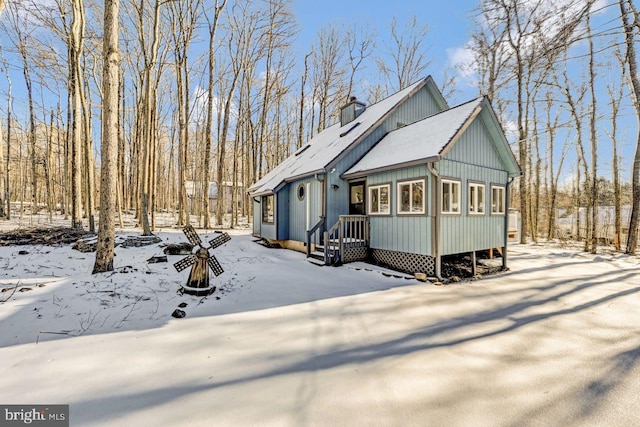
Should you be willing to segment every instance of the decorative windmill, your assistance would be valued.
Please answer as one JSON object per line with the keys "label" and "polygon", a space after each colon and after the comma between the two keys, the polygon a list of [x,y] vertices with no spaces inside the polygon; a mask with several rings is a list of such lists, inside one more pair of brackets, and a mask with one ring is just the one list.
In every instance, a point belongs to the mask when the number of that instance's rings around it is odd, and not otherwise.
{"label": "decorative windmill", "polygon": [[184,233],[191,244],[199,247],[196,252],[175,263],[174,266],[179,273],[190,266],[192,267],[187,284],[182,286],[182,291],[186,293],[198,296],[203,296],[208,295],[214,292],[217,287],[210,285],[209,274],[209,267],[215,276],[221,275],[224,271],[215,256],[209,254],[209,249],[215,249],[232,239],[226,232],[209,241],[209,247],[204,247],[200,238],[194,229],[190,224],[183,228]]}

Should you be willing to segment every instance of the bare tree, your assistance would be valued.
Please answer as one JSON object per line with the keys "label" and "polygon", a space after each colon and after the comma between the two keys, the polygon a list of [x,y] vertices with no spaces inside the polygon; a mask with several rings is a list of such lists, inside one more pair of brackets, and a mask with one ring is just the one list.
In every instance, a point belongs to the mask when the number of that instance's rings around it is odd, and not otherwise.
{"label": "bare tree", "polygon": [[377,33],[373,30],[366,28],[358,28],[355,24],[347,29],[347,50],[349,58],[349,64],[350,68],[348,72],[348,81],[346,93],[346,101],[350,100],[353,89],[354,80],[358,71],[365,67],[365,62],[373,53],[375,46],[375,40]]}
{"label": "bare tree", "polygon": [[34,101],[33,84],[31,73],[31,65],[29,61],[29,48],[31,36],[24,32],[30,28],[27,12],[20,3],[11,3],[8,16],[13,33],[15,37],[13,41],[15,48],[19,55],[22,62],[22,68],[27,94],[28,107],[29,107],[28,157],[30,160],[30,187],[31,213],[35,215],[38,211],[37,165],[38,163],[36,141],[36,131]]}
{"label": "bare tree", "polygon": [[11,174],[11,128],[13,104],[12,91],[12,83],[7,65],[3,58],[5,72],[8,84],[7,99],[7,123],[6,146],[5,184],[5,195],[7,208],[6,215],[7,220],[11,220],[11,184],[10,180]]}
{"label": "bare tree", "polygon": [[[203,225],[206,229],[211,228],[208,186],[209,187],[211,163],[211,152],[213,128],[213,121],[214,117],[213,113],[215,100],[214,88],[215,84],[215,70],[216,66],[215,55],[215,38],[220,17],[222,12],[226,6],[227,0],[216,0],[213,6],[213,16],[211,19],[205,11],[205,17],[208,24],[209,41],[208,60],[208,75],[207,96],[206,100],[207,106],[205,133],[204,163],[203,170],[203,187],[207,189],[203,193],[203,207],[204,221]],[[219,195],[221,193],[219,188]]]}
{"label": "bare tree", "polygon": [[179,225],[190,224],[186,190],[186,177],[188,160],[189,140],[190,92],[190,84],[188,55],[191,42],[193,38],[199,9],[200,0],[183,0],[181,1],[169,2],[171,17],[173,42],[173,50],[175,65],[176,81],[178,100],[179,136],[179,186],[180,190],[179,205]]}
{"label": "bare tree", "polygon": [[71,0],[73,18],[69,40],[69,58],[70,90],[72,103],[71,154],[70,166],[71,168],[71,193],[72,215],[71,219],[72,227],[82,229],[81,202],[81,192],[82,188],[81,173],[81,162],[82,140],[81,128],[82,118],[82,94],[81,61],[84,39],[85,24],[84,7],[83,0]]}
{"label": "bare tree", "polygon": [[592,35],[590,13],[586,13],[586,36],[588,40],[589,50],[589,67],[588,65],[590,95],[591,99],[589,112],[590,134],[590,146],[591,150],[590,155],[591,162],[589,194],[589,202],[587,206],[591,211],[591,241],[587,241],[585,245],[585,250],[589,249],[591,253],[596,253],[597,245],[598,206],[597,205],[598,196],[597,173],[597,154],[598,146],[597,141],[598,137],[596,128],[597,116],[596,80],[595,59],[593,39]]}
{"label": "bare tree", "polygon": [[[9,136],[8,133],[6,139],[2,128],[0,125],[0,207],[0,217],[9,219],[10,215],[9,186],[10,158],[10,147]],[[5,63],[5,68],[8,86],[7,95],[8,99],[7,112],[7,132],[9,133],[10,126],[11,98],[11,80]],[[6,141],[5,145],[2,141]],[[6,155],[6,163],[5,160],[5,153]],[[5,62],[3,57],[3,63]]]}
{"label": "bare tree", "polygon": [[0,218],[5,218],[5,205],[6,183],[6,176],[7,174],[4,167],[5,163],[4,158],[5,154],[3,130],[0,125]]}
{"label": "bare tree", "polygon": [[308,76],[308,60],[312,53],[307,53],[304,58],[304,71],[301,77],[301,85],[299,107],[298,137],[296,145],[296,150],[302,147],[304,140],[304,122],[305,100],[305,88]]}
{"label": "bare tree", "polygon": [[567,151],[564,147],[561,156],[557,170],[554,164],[555,162],[555,142],[560,116],[559,112],[555,110],[555,116],[553,106],[554,102],[553,95],[550,90],[546,95],[545,104],[546,120],[545,124],[546,128],[547,152],[547,171],[548,175],[547,180],[547,201],[546,205],[547,215],[547,225],[546,236],[547,240],[555,239],[556,233],[556,214],[558,195],[558,182]]}
{"label": "bare tree", "polygon": [[337,111],[337,104],[345,98],[339,94],[344,93],[343,83],[346,70],[344,65],[345,47],[345,39],[341,30],[331,25],[320,30],[317,35],[313,48],[312,72],[313,98],[317,106],[317,123],[314,127],[318,133],[328,126],[328,117],[331,111]]}
{"label": "bare tree", "polygon": [[[471,66],[476,68],[478,79],[480,94],[488,96],[500,116],[504,116],[506,107],[504,100],[496,95],[508,84],[509,76],[508,68],[514,52],[506,47],[507,34],[509,30],[502,20],[493,19],[493,7],[480,5],[475,25],[477,29],[473,34],[470,48],[474,54],[475,60]],[[462,71],[468,74],[471,70],[466,69]]]}
{"label": "bare tree", "polygon": [[432,61],[428,57],[428,47],[426,43],[428,39],[429,29],[428,25],[422,25],[414,14],[400,29],[397,19],[393,18],[390,24],[390,33],[391,41],[384,44],[384,50],[390,55],[391,63],[387,63],[387,56],[379,56],[376,61],[379,70],[383,75],[387,84],[387,92],[392,93],[403,89],[424,76]]}
{"label": "bare tree", "polygon": [[624,94],[624,82],[626,78],[626,73],[625,60],[620,52],[617,48],[615,54],[621,69],[620,83],[617,90],[611,85],[607,85],[607,90],[609,97],[611,108],[611,130],[607,132],[612,144],[612,181],[614,189],[614,234],[613,243],[616,250],[620,252],[621,248],[622,225],[621,222],[621,198],[620,177],[618,147],[618,121],[620,109]]}
{"label": "bare tree", "polygon": [[224,208],[224,187],[226,172],[227,141],[231,127],[231,121],[232,107],[237,88],[243,75],[256,61],[255,42],[262,17],[260,11],[252,10],[248,2],[235,4],[228,16],[229,34],[227,44],[230,60],[230,72],[226,82],[221,81],[220,86],[226,89],[221,99],[222,104],[221,119],[221,125],[219,119],[218,150],[216,180],[218,191],[218,197],[216,203],[216,222],[219,226],[223,224]]}
{"label": "bare tree", "polygon": [[114,254],[117,176],[119,121],[119,45],[118,23],[119,13],[119,0],[105,0],[104,9],[102,104],[101,171],[100,200],[100,216],[96,256],[93,273],[112,271]]}
{"label": "bare tree", "polygon": [[[640,80],[638,77],[637,63],[635,46],[636,38],[632,22],[636,23],[638,19],[638,15],[633,3],[631,0],[619,0],[619,4],[622,22],[622,28],[625,34],[626,52],[626,65],[629,71],[629,77],[631,88],[633,94],[632,101],[639,124],[640,122]],[[640,213],[640,127],[639,127],[632,169],[632,208],[629,226],[629,233],[625,252],[628,254],[635,254],[638,236],[638,225]],[[630,22],[629,15],[630,15],[634,21]]]}
{"label": "bare tree", "polygon": [[[497,91],[499,82],[512,82],[506,89],[514,92],[517,135],[518,160],[523,174],[519,181],[519,194],[522,223],[521,242],[525,242],[530,229],[530,173],[529,169],[531,142],[534,138],[529,127],[530,113],[539,87],[549,74],[555,60],[575,39],[575,31],[588,13],[592,3],[590,0],[584,4],[557,4],[540,0],[525,2],[517,0],[484,0],[480,6],[480,14],[486,22],[490,31],[476,37],[476,44],[487,52],[480,63],[484,67],[487,87],[492,91]],[[497,47],[488,47],[491,42],[499,43]],[[506,53],[501,53],[501,49],[506,49]],[[502,78],[496,73],[502,73]]]}
{"label": "bare tree", "polygon": [[[162,65],[158,62],[160,38],[160,11],[162,4],[167,3],[159,0],[155,0],[151,12],[153,19],[148,29],[146,18],[147,10],[144,0],[141,0],[140,4],[136,6],[136,16],[138,24],[137,30],[143,59],[143,70],[141,76],[141,90],[139,95],[138,112],[138,129],[140,140],[139,152],[140,166],[138,175],[139,201],[140,208],[138,214],[143,230],[143,235],[151,235],[151,225],[149,220],[152,174],[151,162],[153,157],[154,141],[155,133],[153,127],[153,120],[157,105],[157,84]],[[151,32],[151,42],[147,38],[147,31]]]}
{"label": "bare tree", "polygon": [[[278,69],[276,64],[282,51],[288,48],[291,43],[291,39],[296,31],[293,15],[289,9],[287,0],[269,0],[267,6],[268,8],[267,13],[265,33],[262,37],[263,39],[262,47],[265,54],[265,69],[263,85],[263,95],[260,115],[258,123],[259,133],[259,151],[258,156],[261,160],[264,155],[263,151],[264,143],[267,139],[268,125],[267,117],[272,108],[271,105],[274,99],[278,97],[278,86],[280,82]],[[258,176],[262,176],[262,163],[259,159],[258,170]]]}

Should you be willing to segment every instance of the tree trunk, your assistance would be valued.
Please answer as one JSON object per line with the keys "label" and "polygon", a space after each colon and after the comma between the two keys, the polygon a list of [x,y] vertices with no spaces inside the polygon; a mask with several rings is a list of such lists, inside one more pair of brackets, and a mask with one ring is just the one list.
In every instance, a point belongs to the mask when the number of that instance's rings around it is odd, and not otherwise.
{"label": "tree trunk", "polygon": [[[94,200],[95,186],[95,179],[91,132],[91,111],[88,107],[87,103],[88,83],[85,78],[82,85],[80,85],[80,97],[83,115],[83,136],[82,144],[84,169],[85,187],[85,192],[83,200],[85,201],[85,210],[87,218],[89,222],[89,231],[95,233],[95,223],[94,218],[95,204]],[[83,89],[86,85],[87,89]]]}
{"label": "tree trunk", "polygon": [[10,179],[11,165],[10,161],[11,147],[11,132],[12,110],[12,85],[8,70],[8,68],[5,68],[8,83],[7,100],[7,127],[6,150],[5,185],[6,216],[7,221],[11,219],[11,192]]}
{"label": "tree trunk", "polygon": [[5,173],[4,164],[5,166],[4,157],[5,150],[4,146],[3,141],[4,140],[2,128],[0,126],[0,218],[5,218],[5,197],[6,189],[5,191],[6,181]]}
{"label": "tree trunk", "polygon": [[118,100],[119,88],[118,18],[119,14],[119,0],[105,0],[104,8],[103,65],[102,131],[101,154],[100,216],[96,256],[93,273],[113,271],[115,232],[115,225],[117,181],[119,122]]}
{"label": "tree trunk", "polygon": [[635,45],[635,39],[632,26],[629,22],[628,13],[635,12],[632,1],[619,0],[619,4],[626,44],[626,61],[629,71],[629,77],[631,81],[631,89],[634,95],[631,99],[635,110],[638,126],[638,133],[632,169],[632,208],[629,226],[629,233],[625,252],[628,254],[635,254],[637,244],[638,230],[638,226],[640,211],[640,79],[638,78]]}
{"label": "tree trunk", "polygon": [[51,171],[51,161],[53,141],[54,121],[54,111],[51,109],[50,116],[50,124],[47,139],[46,153],[43,160],[43,165],[45,178],[46,194],[46,203],[50,221],[52,221],[52,213],[54,209],[53,203],[54,197],[53,190],[51,180],[52,182]]}
{"label": "tree trunk", "polygon": [[301,85],[300,102],[299,115],[298,132],[296,148],[297,150],[303,146],[304,138],[304,113],[305,99],[304,100],[305,93],[305,88],[306,82],[308,75],[308,58],[313,54],[308,52],[304,59],[304,72],[301,78]]}
{"label": "tree trunk", "polygon": [[595,90],[595,78],[596,80],[593,40],[591,29],[590,14],[586,14],[587,35],[589,43],[589,76],[591,100],[590,112],[589,116],[590,126],[591,170],[590,196],[591,220],[591,237],[590,252],[595,254],[597,249],[597,217],[598,207],[597,174],[597,133],[596,129],[597,115],[597,110]]}
{"label": "tree trunk", "polygon": [[208,82],[207,91],[207,109],[205,129],[205,144],[203,152],[204,156],[203,173],[203,178],[202,180],[205,191],[203,191],[203,227],[207,229],[211,228],[209,197],[209,186],[211,167],[211,152],[212,142],[214,102],[215,102],[214,92],[215,54],[215,36],[220,15],[225,5],[227,0],[225,0],[220,4],[216,1],[214,7],[214,12],[213,21],[209,20],[209,16],[206,16],[209,28]]}
{"label": "tree trunk", "polygon": [[230,120],[230,112],[236,84],[237,84],[238,75],[237,72],[234,76],[225,105],[224,110],[223,124],[220,138],[218,142],[218,160],[216,180],[218,188],[218,195],[216,209],[216,224],[221,227],[223,223],[224,207],[223,187],[224,179],[224,170],[226,158],[226,141],[228,133]]}
{"label": "tree trunk", "polygon": [[614,189],[614,229],[613,244],[617,252],[621,250],[622,231],[621,216],[621,198],[620,177],[617,139],[618,129],[617,124],[620,107],[624,94],[625,68],[625,64],[620,55],[616,55],[620,61],[621,69],[621,73],[620,84],[616,95],[612,88],[608,87],[609,96],[611,107],[611,132],[609,136],[611,140],[612,148],[612,181]]}
{"label": "tree trunk", "polygon": [[[119,105],[120,107],[118,121],[119,119],[118,134],[118,162],[117,205],[119,224],[121,228],[124,227],[122,213],[124,202],[126,199],[125,187],[126,177],[125,149],[125,143],[123,127],[125,106],[124,85],[124,80],[119,78]],[[122,73],[120,69],[118,73]]]}
{"label": "tree trunk", "polygon": [[10,186],[10,173],[11,169],[10,164],[11,131],[12,109],[11,107],[12,103],[12,86],[8,71],[8,67],[5,70],[7,74],[8,87],[7,96],[7,126],[6,149],[5,181],[4,193],[6,205],[6,219],[11,220]]}
{"label": "tree trunk", "polygon": [[30,72],[30,67],[27,60],[26,46],[22,46],[22,42],[20,50],[24,65],[23,72],[27,89],[27,93],[29,109],[29,154],[31,169],[31,181],[30,185],[31,191],[31,214],[33,215],[38,213],[37,183],[37,156],[35,120],[35,115],[33,101],[33,95],[32,82]]}
{"label": "tree trunk", "polygon": [[[189,135],[190,103],[190,74],[188,66],[188,57],[189,47],[192,40],[200,4],[199,1],[190,0],[185,2],[168,2],[170,6],[174,48],[176,82],[178,95],[179,130],[179,188],[180,192],[178,225],[190,224],[190,209],[188,203],[186,190],[187,166],[189,159]],[[192,176],[195,190],[195,176]],[[194,194],[194,202],[198,202]]]}
{"label": "tree trunk", "polygon": [[[141,144],[139,181],[138,185],[140,189],[140,198],[139,202],[140,206],[139,214],[141,223],[143,230],[143,235],[147,236],[152,234],[149,220],[150,188],[150,169],[151,150],[153,149],[152,110],[155,106],[157,97],[154,82],[152,78],[153,70],[156,66],[159,44],[160,1],[156,0],[154,5],[154,9],[152,33],[153,37],[151,46],[150,53],[145,51],[145,66],[143,80],[143,100],[140,113],[142,117],[140,122],[142,140]],[[142,23],[139,31],[143,32]],[[143,20],[142,15],[139,20]],[[150,57],[146,57],[149,53]]]}
{"label": "tree trunk", "polygon": [[71,159],[70,163],[71,173],[71,180],[72,228],[82,229],[82,214],[81,191],[82,187],[81,172],[81,156],[82,146],[81,123],[82,119],[81,98],[80,58],[81,58],[84,30],[84,13],[83,0],[72,0],[73,20],[72,24],[70,54],[71,52],[70,68],[72,95],[72,126]]}

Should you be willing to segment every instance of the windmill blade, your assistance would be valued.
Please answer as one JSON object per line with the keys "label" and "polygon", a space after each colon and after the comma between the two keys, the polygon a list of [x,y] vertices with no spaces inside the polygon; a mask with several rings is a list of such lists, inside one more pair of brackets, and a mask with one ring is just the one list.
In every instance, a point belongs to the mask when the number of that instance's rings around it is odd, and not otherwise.
{"label": "windmill blade", "polygon": [[218,247],[231,240],[231,237],[226,232],[221,234],[215,238],[209,241],[210,247],[212,249],[214,249]]}
{"label": "windmill blade", "polygon": [[197,261],[197,257],[194,255],[190,255],[175,263],[174,264],[175,269],[179,272],[193,265]]}
{"label": "windmill blade", "polygon": [[217,276],[218,276],[224,272],[223,268],[221,266],[215,256],[210,256],[207,261],[209,266],[216,277]]}
{"label": "windmill blade", "polygon": [[192,225],[188,225],[183,228],[183,231],[189,241],[192,245],[196,245],[201,246],[202,242],[200,238],[197,234],[195,230]]}

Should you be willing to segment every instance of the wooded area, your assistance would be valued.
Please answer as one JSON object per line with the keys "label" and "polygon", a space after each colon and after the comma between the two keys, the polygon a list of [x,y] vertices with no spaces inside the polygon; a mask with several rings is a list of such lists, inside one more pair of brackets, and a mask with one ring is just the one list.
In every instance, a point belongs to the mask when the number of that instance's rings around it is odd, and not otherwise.
{"label": "wooded area", "polygon": [[[391,17],[386,28],[373,28],[361,23],[323,27],[306,50],[295,49],[298,31],[292,0],[50,0],[15,0],[6,4],[0,20],[2,67],[7,84],[0,110],[0,218],[46,211],[63,213],[73,228],[94,227],[97,205],[108,220],[121,218],[123,211],[135,212],[145,235],[153,233],[157,212],[175,212],[177,225],[186,225],[195,217],[204,228],[226,224],[233,228],[250,217],[252,205],[244,190],[318,132],[337,121],[338,107],[355,95],[369,105],[432,73],[450,99],[463,79],[473,79],[479,94],[488,94],[510,137],[523,173],[515,188],[512,205],[521,211],[523,240],[556,238],[558,212],[573,213],[586,208],[586,216],[576,215],[576,239],[584,241],[585,250],[594,251],[599,243],[597,206],[616,206],[614,244],[629,253],[636,251],[640,198],[640,152],[636,149],[630,173],[621,172],[621,119],[640,115],[636,50],[640,37],[640,18],[632,0],[479,0],[469,19],[475,22],[466,51],[471,59],[447,70],[431,70],[429,24],[416,17],[403,23]],[[623,205],[632,205],[629,224],[621,222]],[[15,109],[16,97],[24,101],[25,108]],[[110,227],[100,233],[114,233]]]}

